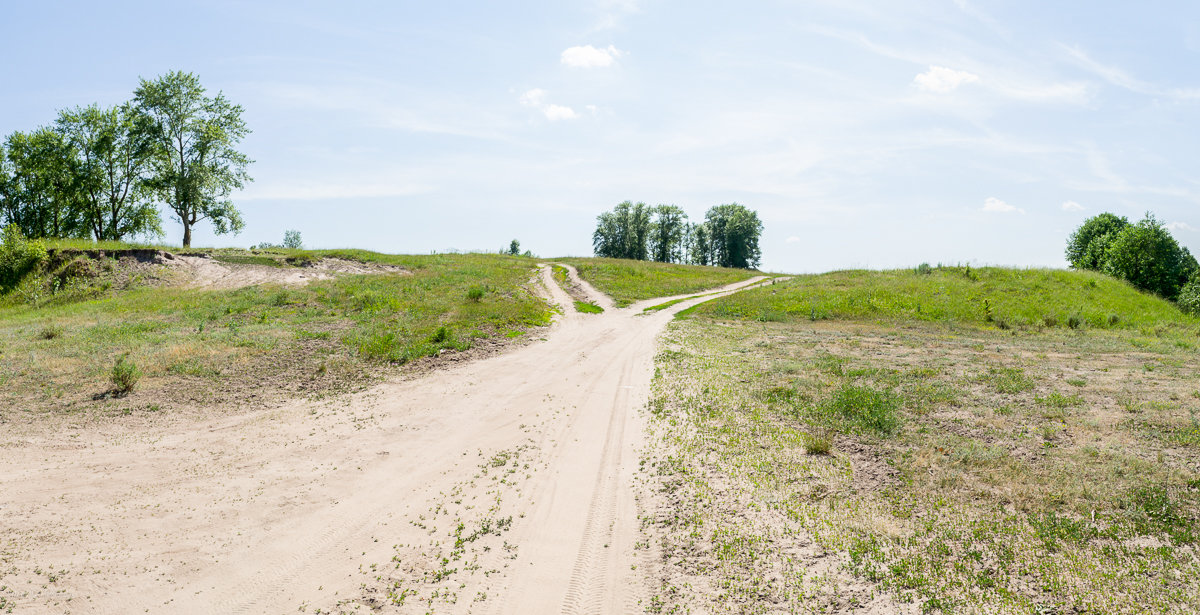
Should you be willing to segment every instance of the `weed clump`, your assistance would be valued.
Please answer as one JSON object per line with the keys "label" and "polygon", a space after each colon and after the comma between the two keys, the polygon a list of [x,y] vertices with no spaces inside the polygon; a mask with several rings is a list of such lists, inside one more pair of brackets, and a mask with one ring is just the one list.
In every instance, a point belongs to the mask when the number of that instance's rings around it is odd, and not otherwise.
{"label": "weed clump", "polygon": [[64,332],[63,326],[55,325],[48,325],[39,330],[37,337],[44,340],[51,340],[62,336]]}
{"label": "weed clump", "polygon": [[135,363],[129,359],[128,352],[118,358],[113,367],[110,378],[115,388],[114,390],[117,395],[122,396],[126,395],[132,392],[136,386],[142,375],[141,371]]}
{"label": "weed clump", "polygon": [[473,303],[480,303],[485,293],[485,289],[481,286],[472,286],[468,289],[467,296],[468,300]]}
{"label": "weed clump", "polygon": [[823,456],[830,455],[832,451],[832,439],[827,432],[819,432],[815,433],[805,433],[801,435],[802,440],[805,452],[809,455],[818,455]]}

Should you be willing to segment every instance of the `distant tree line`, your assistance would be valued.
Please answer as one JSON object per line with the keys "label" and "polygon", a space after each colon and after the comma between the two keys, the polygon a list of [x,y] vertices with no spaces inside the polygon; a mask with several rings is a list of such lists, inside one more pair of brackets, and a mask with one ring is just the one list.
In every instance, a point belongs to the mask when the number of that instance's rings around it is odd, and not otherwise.
{"label": "distant tree line", "polygon": [[15,131],[0,143],[0,226],[14,225],[26,238],[66,237],[120,240],[138,236],[160,237],[164,234],[158,204],[165,204],[184,229],[182,245],[190,248],[193,226],[207,219],[218,234],[239,232],[245,224],[229,196],[251,179],[245,170],[252,161],[234,148],[249,131],[242,117],[243,108],[228,101],[221,92],[210,98],[194,73],[170,72],[151,81],[142,79],[131,101],[111,107],[93,105],[60,111],[55,123],[27,132]]}
{"label": "distant tree line", "polygon": [[763,226],[756,213],[737,203],[720,205],[710,208],[702,222],[690,223],[685,212],[675,205],[650,206],[626,201],[619,204],[611,211],[599,215],[593,237],[594,255],[602,257],[751,269],[759,267],[761,256],[759,241]]}
{"label": "distant tree line", "polygon": [[1105,212],[1086,220],[1069,238],[1065,255],[1072,268],[1097,271],[1125,280],[1140,290],[1151,292],[1178,303],[1186,311],[1200,314],[1200,265],[1187,248],[1180,246],[1166,227],[1148,211],[1144,219],[1132,224],[1127,218]]}

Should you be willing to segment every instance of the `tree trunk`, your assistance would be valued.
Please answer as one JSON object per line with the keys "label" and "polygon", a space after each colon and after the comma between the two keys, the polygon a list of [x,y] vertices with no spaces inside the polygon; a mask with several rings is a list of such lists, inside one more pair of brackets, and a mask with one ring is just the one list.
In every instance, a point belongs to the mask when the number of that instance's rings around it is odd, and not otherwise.
{"label": "tree trunk", "polygon": [[191,240],[192,234],[191,226],[186,220],[183,222],[184,226],[183,248],[190,248],[191,244]]}

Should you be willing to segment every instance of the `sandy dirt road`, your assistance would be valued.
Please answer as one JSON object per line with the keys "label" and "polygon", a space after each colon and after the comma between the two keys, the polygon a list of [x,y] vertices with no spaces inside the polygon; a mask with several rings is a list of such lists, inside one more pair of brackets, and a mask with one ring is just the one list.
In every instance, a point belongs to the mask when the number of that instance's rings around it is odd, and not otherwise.
{"label": "sandy dirt road", "polygon": [[[0,613],[217,613],[377,612],[422,613],[640,613],[647,553],[638,549],[638,513],[632,483],[644,430],[639,412],[648,395],[657,335],[678,310],[714,296],[685,301],[660,312],[643,314],[642,308],[661,299],[595,315],[577,314],[545,269],[541,280],[566,314],[537,341],[504,354],[332,400],[299,402],[274,409],[247,408],[238,414],[193,424],[65,430],[54,433],[0,434]],[[755,282],[750,281],[723,289],[730,292]]]}

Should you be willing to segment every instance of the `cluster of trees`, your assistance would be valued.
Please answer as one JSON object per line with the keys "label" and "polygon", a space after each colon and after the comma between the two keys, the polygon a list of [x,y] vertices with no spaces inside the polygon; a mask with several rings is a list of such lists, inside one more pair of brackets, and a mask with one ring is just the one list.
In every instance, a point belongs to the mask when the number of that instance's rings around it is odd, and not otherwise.
{"label": "cluster of trees", "polygon": [[175,71],[151,80],[142,79],[131,101],[112,107],[93,105],[60,111],[55,123],[29,132],[13,132],[0,145],[0,225],[15,225],[25,237],[89,237],[99,240],[120,240],[136,236],[160,237],[163,233],[158,203],[165,204],[183,227],[183,247],[190,247],[193,226],[208,219],[218,234],[242,230],[242,217],[228,197],[251,179],[245,170],[252,161],[234,148],[249,131],[242,117],[243,107],[231,103],[220,93],[210,98],[194,74]]}
{"label": "cluster of trees", "polygon": [[627,259],[753,269],[759,266],[761,258],[759,242],[763,226],[756,213],[737,203],[719,205],[709,209],[703,222],[690,223],[683,209],[673,205],[652,206],[627,201],[617,205],[613,210],[599,215],[593,237],[595,256]]}
{"label": "cluster of trees", "polygon": [[1187,248],[1180,246],[1163,224],[1150,213],[1142,220],[1133,225],[1128,219],[1106,212],[1088,219],[1069,237],[1066,256],[1072,268],[1099,271],[1127,281],[1137,288],[1173,300],[1182,300],[1182,296],[1195,294],[1200,287],[1200,282],[1197,278],[1200,266]]}

